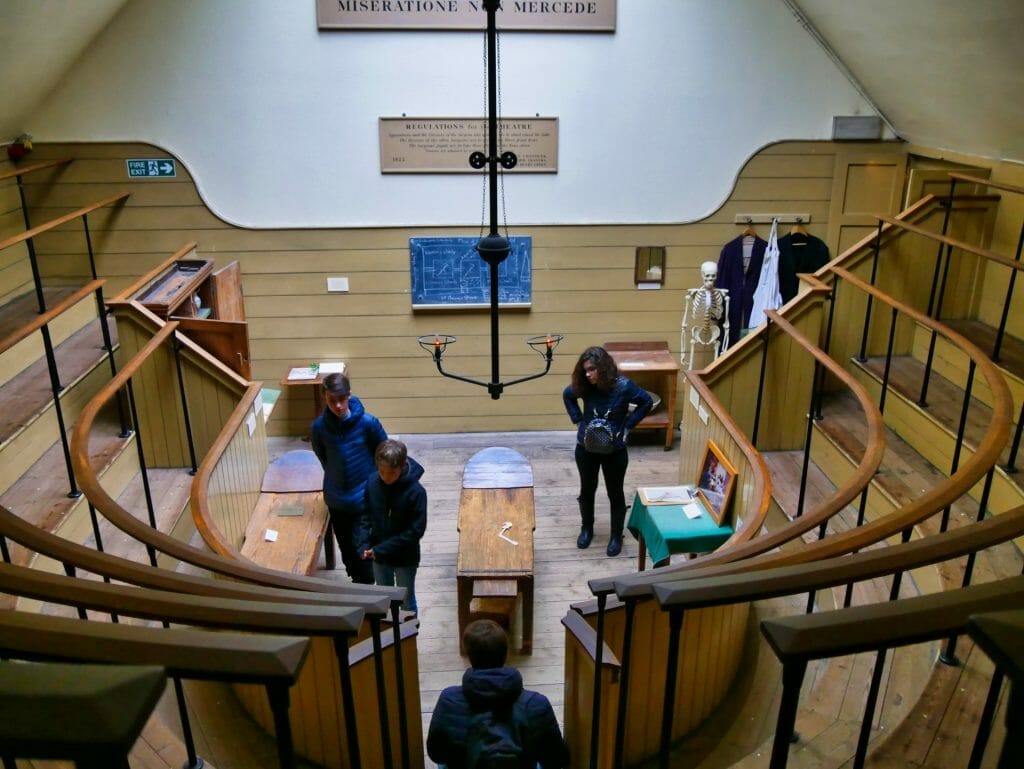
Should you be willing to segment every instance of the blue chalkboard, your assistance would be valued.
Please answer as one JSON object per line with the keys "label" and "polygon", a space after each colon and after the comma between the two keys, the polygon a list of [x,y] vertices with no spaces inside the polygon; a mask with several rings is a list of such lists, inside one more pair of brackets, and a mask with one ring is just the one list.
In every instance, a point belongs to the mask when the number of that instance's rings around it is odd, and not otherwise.
{"label": "blue chalkboard", "polygon": [[[412,304],[414,308],[463,307],[487,307],[490,303],[490,266],[481,259],[475,248],[479,238],[471,237],[435,237],[431,238],[410,238],[410,249]],[[532,237],[509,237],[511,253],[498,267],[499,303],[503,306],[528,307],[531,302],[531,259]]]}

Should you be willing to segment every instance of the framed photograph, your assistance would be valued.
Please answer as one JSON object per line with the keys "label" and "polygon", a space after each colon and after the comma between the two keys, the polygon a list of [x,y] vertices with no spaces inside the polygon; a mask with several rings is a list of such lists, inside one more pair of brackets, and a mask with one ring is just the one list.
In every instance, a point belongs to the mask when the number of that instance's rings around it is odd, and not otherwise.
{"label": "framed photograph", "polygon": [[716,523],[721,526],[731,498],[737,474],[736,470],[713,441],[708,440],[696,484],[696,492]]}

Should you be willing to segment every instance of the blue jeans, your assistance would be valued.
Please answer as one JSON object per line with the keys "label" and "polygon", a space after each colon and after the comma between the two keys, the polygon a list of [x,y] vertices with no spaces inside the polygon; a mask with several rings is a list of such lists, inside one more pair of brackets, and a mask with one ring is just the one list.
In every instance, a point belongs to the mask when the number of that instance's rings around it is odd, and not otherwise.
{"label": "blue jeans", "polygon": [[407,611],[418,612],[417,604],[414,590],[417,566],[391,566],[373,560],[373,569],[375,584],[379,586],[395,586],[407,588],[406,597],[402,604],[402,608]]}

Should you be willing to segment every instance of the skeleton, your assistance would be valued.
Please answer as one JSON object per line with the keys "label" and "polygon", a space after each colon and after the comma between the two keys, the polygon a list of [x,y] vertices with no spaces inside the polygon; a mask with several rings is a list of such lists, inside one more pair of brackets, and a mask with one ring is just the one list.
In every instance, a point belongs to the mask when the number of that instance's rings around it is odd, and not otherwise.
{"label": "skeleton", "polygon": [[717,263],[708,260],[701,265],[702,286],[687,290],[684,301],[684,313],[681,326],[680,362],[689,369],[693,369],[695,352],[699,350],[710,351],[712,361],[727,349],[729,336],[728,310],[729,306],[728,290],[715,287],[715,281],[717,277]]}

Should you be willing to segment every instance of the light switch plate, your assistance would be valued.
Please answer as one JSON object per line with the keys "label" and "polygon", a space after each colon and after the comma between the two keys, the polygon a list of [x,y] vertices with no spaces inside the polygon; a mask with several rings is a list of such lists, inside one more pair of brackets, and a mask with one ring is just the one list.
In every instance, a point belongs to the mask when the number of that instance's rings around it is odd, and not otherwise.
{"label": "light switch plate", "polygon": [[349,292],[349,279],[346,277],[327,277],[327,288],[328,292]]}

